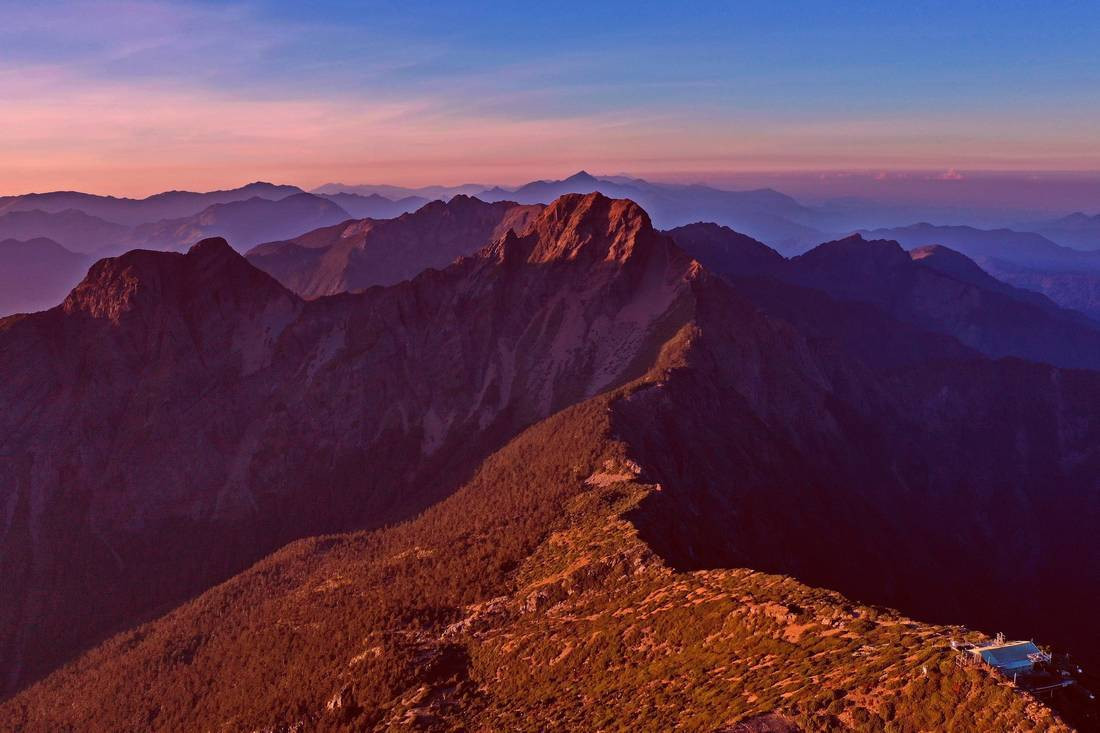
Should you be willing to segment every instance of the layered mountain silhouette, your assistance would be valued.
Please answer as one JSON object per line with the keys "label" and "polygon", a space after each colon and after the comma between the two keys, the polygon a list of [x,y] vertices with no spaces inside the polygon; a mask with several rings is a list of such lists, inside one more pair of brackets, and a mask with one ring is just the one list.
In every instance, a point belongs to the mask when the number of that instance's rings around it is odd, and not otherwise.
{"label": "layered mountain silhouette", "polygon": [[[1013,287],[995,279],[964,255],[942,246],[923,247],[907,253],[896,241],[866,240],[857,235],[821,245],[788,261],[762,243],[716,225],[693,225],[668,232],[685,250],[714,272],[737,278],[763,275],[828,294],[835,300],[872,304],[892,319],[924,330],[952,336],[962,344],[994,358],[1012,356],[1069,367],[1100,368],[1100,326],[1076,312],[1062,308],[1038,293]],[[759,293],[774,309],[774,287],[771,293]],[[837,316],[837,322],[850,322],[851,316]]]}
{"label": "layered mountain silhouette", "polygon": [[[955,666],[946,640],[978,633],[932,626],[860,602],[887,603],[926,621],[969,624],[1063,644],[1088,661],[1100,659],[1093,635],[1100,551],[1090,539],[1099,516],[1100,427],[1094,419],[1100,373],[983,356],[946,334],[915,325],[921,293],[947,279],[967,297],[1041,307],[947,274],[891,245],[852,239],[789,262],[719,228],[660,234],[637,203],[592,194],[562,196],[473,255],[393,285],[305,301],[215,238],[180,253],[135,252],[97,263],[61,307],[0,322],[0,530],[0,561],[8,592],[0,597],[0,663],[11,691],[49,674],[0,706],[0,724],[19,730],[352,727],[593,729],[628,718],[716,731],[749,724],[790,730],[911,725],[921,728],[1066,729],[1057,715],[981,670]],[[839,256],[855,269],[851,293],[775,278],[772,267],[816,278]],[[876,335],[893,330],[917,346],[906,358],[886,359]],[[903,286],[905,308],[885,310],[875,278],[885,273]],[[60,670],[59,665],[114,632],[121,632]],[[737,257],[752,265],[735,278]]]}
{"label": "layered mountain silhouette", "polygon": [[242,252],[261,242],[282,238],[320,227],[352,219],[351,215],[335,203],[311,194],[300,193],[276,200],[255,197],[241,201],[213,205],[190,217],[164,220],[136,227],[131,236],[132,242],[151,249],[184,250],[201,239],[216,236],[231,238]]}
{"label": "layered mountain silhouette", "polygon": [[393,219],[351,221],[309,232],[288,241],[271,242],[255,247],[246,255],[253,264],[269,273],[290,289],[306,298],[359,290],[375,285],[390,285],[409,279],[427,268],[442,268],[461,256],[469,255],[512,230],[523,230],[531,219],[541,211],[541,206],[523,206],[510,202],[486,203],[474,198],[459,194],[446,203],[438,201]]}
{"label": "layered mountain silhouette", "polygon": [[384,184],[349,184],[333,182],[325,184],[314,189],[310,192],[320,195],[354,194],[366,197],[377,195],[393,200],[411,197],[418,197],[427,200],[447,200],[456,195],[474,196],[490,187],[485,184],[473,183],[452,186],[440,185],[432,185],[420,187],[412,187]]}
{"label": "layered mountain silhouette", "polygon": [[962,226],[936,226],[928,224],[919,224],[909,227],[875,230],[865,234],[870,237],[894,240],[909,248],[938,244],[946,246],[972,258],[991,275],[1007,283],[1042,293],[1060,305],[1085,313],[1095,320],[1100,320],[1100,251],[1083,251],[1056,244],[1040,234],[1003,229],[983,230]]}
{"label": "layered mountain silhouette", "polygon": [[419,196],[405,196],[392,200],[377,194],[362,195],[351,193],[342,192],[333,194],[317,194],[323,198],[333,202],[356,219],[370,218],[379,219],[390,219],[416,210],[428,203],[429,199]]}
{"label": "layered mountain silhouette", "polygon": [[706,265],[712,272],[736,277],[767,276],[779,273],[785,266],[786,258],[767,245],[749,236],[714,223],[696,223],[666,231],[672,237],[695,258]]}
{"label": "layered mountain silhouette", "polygon": [[1058,245],[1039,234],[1005,229],[986,230],[965,226],[940,226],[923,223],[906,227],[878,229],[862,233],[869,237],[897,241],[908,247],[941,244],[979,261],[1003,262],[1040,269],[1065,270],[1094,270],[1100,267],[1100,253],[1083,251]]}
{"label": "layered mountain silhouette", "polygon": [[122,198],[67,191],[0,197],[0,214],[11,212],[36,210],[50,213],[76,210],[112,223],[133,226],[149,222],[191,216],[214,204],[225,203],[259,197],[274,200],[303,192],[295,186],[276,185],[264,182],[255,182],[239,188],[208,192],[170,191],[139,199]]}
{"label": "layered mountain silhouette", "polygon": [[785,252],[801,251],[825,238],[820,229],[816,228],[818,212],[801,204],[791,197],[770,189],[729,191],[702,185],[680,185],[652,183],[641,179],[599,178],[582,171],[565,179],[554,181],[535,181],[515,189],[493,188],[478,194],[480,198],[490,201],[508,200],[523,203],[547,203],[564,194],[598,192],[611,197],[633,200],[650,213],[659,228],[670,228],[700,221],[709,221],[728,226],[764,241]]}
{"label": "layered mountain silhouette", "polygon": [[38,311],[52,307],[64,298],[74,283],[80,279],[91,263],[86,256],[68,250],[55,241],[45,238],[34,238],[29,240],[7,239],[0,241],[0,315]]}
{"label": "layered mountain silhouette", "polygon": [[[75,209],[49,212],[39,210],[15,210],[0,215],[0,239],[26,240],[43,238],[52,240],[74,253],[91,254],[109,249],[114,249],[127,243],[130,237],[129,227],[104,220]],[[70,288],[74,282],[67,283]]]}
{"label": "layered mountain silhouette", "polygon": [[1081,212],[1077,212],[1054,220],[1043,221],[1025,225],[1028,230],[1034,231],[1059,244],[1071,248],[1090,251],[1100,250],[1100,214],[1090,216]]}
{"label": "layered mountain silhouette", "polygon": [[955,279],[1029,303],[1047,309],[1058,307],[1053,301],[1040,293],[1030,290],[1015,287],[994,278],[968,257],[950,248],[939,245],[927,245],[913,249],[909,252],[911,259],[923,265],[934,269]]}
{"label": "layered mountain silhouette", "polygon": [[[0,239],[29,240],[50,239],[71,252],[96,258],[118,254],[135,248],[185,251],[199,240],[211,236],[228,236],[243,250],[263,241],[297,235],[315,228],[351,219],[352,215],[325,198],[310,196],[295,187],[256,183],[237,189],[204,193],[168,192],[143,199],[123,199],[72,192],[59,192],[0,198]],[[56,304],[80,279],[90,262],[82,259],[80,267],[62,265],[55,251],[42,247],[22,247],[18,261],[9,258],[3,277],[19,284],[0,297],[0,316],[20,311],[42,309]],[[402,206],[372,199],[365,204],[389,216]],[[43,257],[35,262],[36,252]],[[44,299],[33,294],[44,293]]]}

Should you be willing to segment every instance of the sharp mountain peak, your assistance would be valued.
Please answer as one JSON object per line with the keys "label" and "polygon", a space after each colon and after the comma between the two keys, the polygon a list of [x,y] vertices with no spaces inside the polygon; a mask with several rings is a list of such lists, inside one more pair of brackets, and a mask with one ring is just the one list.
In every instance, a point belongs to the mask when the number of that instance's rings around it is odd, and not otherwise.
{"label": "sharp mountain peak", "polygon": [[584,170],[581,170],[565,179],[566,182],[594,182],[598,180],[596,177]]}
{"label": "sharp mountain peak", "polygon": [[648,242],[665,239],[654,229],[647,213],[634,202],[626,199],[612,199],[596,192],[587,194],[567,194],[560,197],[542,211],[522,235],[509,233],[495,247],[497,252],[508,258],[514,258],[518,252],[525,261],[537,263],[583,259],[624,263],[633,257],[640,247],[646,247]]}

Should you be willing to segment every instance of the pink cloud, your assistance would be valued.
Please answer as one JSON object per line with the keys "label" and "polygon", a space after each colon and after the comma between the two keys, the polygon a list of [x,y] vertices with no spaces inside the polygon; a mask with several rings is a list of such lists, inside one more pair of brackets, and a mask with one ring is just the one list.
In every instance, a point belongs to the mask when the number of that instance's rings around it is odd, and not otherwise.
{"label": "pink cloud", "polygon": [[[72,188],[119,195],[144,195],[171,188],[212,189],[261,178],[311,187],[331,180],[376,181],[414,185],[469,182],[518,183],[536,176],[565,175],[579,168],[628,169],[658,176],[666,172],[697,176],[741,170],[876,170],[892,181],[902,169],[925,170],[946,163],[940,136],[920,122],[875,121],[775,124],[678,110],[615,109],[573,116],[529,117],[484,113],[474,103],[456,108],[452,99],[469,94],[458,84],[444,96],[412,93],[375,98],[366,93],[307,96],[291,92],[255,96],[157,80],[105,81],[83,77],[66,67],[6,67],[0,64],[0,98],[5,99],[5,130],[0,139],[0,194]],[[1019,156],[1004,158],[1005,142],[973,136],[964,155],[951,149],[950,161],[976,170],[1011,163],[1016,169],[1097,168],[1100,158],[1081,155],[1081,142],[1071,137],[1053,142],[1023,138],[1011,147]],[[963,175],[954,168],[930,177],[958,181]]]}

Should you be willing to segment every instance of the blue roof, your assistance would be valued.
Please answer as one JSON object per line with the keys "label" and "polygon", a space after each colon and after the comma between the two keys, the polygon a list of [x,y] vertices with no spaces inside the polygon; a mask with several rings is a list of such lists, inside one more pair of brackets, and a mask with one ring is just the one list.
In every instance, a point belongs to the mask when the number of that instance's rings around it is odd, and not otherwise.
{"label": "blue roof", "polygon": [[982,659],[989,664],[1003,670],[1014,670],[1028,668],[1033,664],[1028,655],[1041,652],[1033,642],[1018,642],[977,650]]}

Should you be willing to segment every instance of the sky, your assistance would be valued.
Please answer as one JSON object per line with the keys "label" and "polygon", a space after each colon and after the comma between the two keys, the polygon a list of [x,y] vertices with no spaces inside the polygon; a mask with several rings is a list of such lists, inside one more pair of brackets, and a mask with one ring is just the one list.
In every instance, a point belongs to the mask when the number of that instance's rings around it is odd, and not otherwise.
{"label": "sky", "polygon": [[670,180],[717,180],[750,171],[934,171],[946,177],[972,171],[1100,171],[1100,2],[996,2],[779,2],[467,2],[233,2],[0,0],[0,195],[64,188],[133,196],[169,189],[213,189],[262,179],[311,187],[327,182],[402,184],[511,183],[564,176],[581,169],[604,174],[628,173]]}

